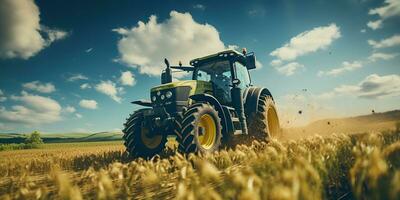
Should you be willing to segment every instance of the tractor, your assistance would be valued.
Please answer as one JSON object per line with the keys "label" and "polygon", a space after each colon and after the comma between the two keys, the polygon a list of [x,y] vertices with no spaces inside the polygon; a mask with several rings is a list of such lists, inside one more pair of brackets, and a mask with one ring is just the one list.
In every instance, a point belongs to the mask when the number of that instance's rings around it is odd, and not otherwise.
{"label": "tractor", "polygon": [[[169,61],[165,59],[166,68],[161,75],[161,85],[152,88],[150,94],[150,100],[138,100],[131,103],[146,107],[136,111],[128,117],[123,130],[124,143],[130,156],[148,158],[160,153],[165,148],[167,137],[174,135],[178,144],[178,151],[182,153],[207,153],[215,151],[224,146],[228,146],[231,140],[239,136],[248,140],[269,140],[277,136],[280,132],[280,125],[273,97],[267,88],[253,86],[248,72],[256,68],[256,58],[253,52],[249,53],[244,49],[242,54],[235,50],[227,50],[189,61],[191,66],[182,66],[181,62],[176,66],[170,66]],[[173,81],[172,71],[185,71],[192,74],[191,80]]]}

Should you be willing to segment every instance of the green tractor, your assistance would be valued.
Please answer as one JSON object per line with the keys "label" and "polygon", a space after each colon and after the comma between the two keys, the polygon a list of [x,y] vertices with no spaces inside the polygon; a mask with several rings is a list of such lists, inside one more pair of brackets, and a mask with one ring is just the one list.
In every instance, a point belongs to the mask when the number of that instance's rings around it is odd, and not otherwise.
{"label": "green tractor", "polygon": [[[280,133],[280,127],[277,112],[273,98],[268,89],[253,86],[248,71],[256,68],[256,59],[254,53],[240,53],[234,50],[228,50],[190,61],[190,66],[182,66],[181,62],[178,66],[171,66],[165,58],[166,69],[162,72],[161,79],[162,84],[151,89],[150,101],[133,101],[132,103],[148,108],[140,109],[131,114],[124,125],[124,143],[129,154],[134,157],[151,157],[159,153],[164,149],[169,135],[175,135],[178,143],[178,150],[182,153],[200,152],[205,153],[218,150],[222,145],[226,146],[241,134],[247,141],[256,139],[265,140],[275,137]],[[172,69],[192,73],[192,80],[172,81]]]}

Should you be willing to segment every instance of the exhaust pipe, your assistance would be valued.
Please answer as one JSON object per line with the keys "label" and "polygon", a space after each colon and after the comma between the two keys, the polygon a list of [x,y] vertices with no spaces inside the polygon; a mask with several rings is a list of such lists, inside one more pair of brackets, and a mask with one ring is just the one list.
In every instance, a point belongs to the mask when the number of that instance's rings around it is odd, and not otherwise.
{"label": "exhaust pipe", "polygon": [[169,62],[165,57],[164,61],[166,65],[166,69],[162,72],[161,77],[161,84],[171,83],[172,81],[172,73]]}

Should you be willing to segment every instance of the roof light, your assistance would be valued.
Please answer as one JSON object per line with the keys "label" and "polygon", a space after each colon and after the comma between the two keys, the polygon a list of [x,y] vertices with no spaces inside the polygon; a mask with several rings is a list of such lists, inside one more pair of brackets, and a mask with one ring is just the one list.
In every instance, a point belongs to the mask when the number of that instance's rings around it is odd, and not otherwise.
{"label": "roof light", "polygon": [[242,50],[243,55],[246,55],[247,54],[247,50],[248,49],[244,48]]}

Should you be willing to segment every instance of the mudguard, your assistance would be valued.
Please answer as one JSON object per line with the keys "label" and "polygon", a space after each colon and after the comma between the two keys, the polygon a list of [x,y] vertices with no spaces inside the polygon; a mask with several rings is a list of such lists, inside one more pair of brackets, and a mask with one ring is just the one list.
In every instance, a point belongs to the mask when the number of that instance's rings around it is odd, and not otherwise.
{"label": "mudguard", "polygon": [[244,104],[245,111],[246,117],[252,116],[250,115],[258,111],[258,101],[261,95],[267,95],[269,96],[274,100],[271,93],[270,92],[267,88],[254,87],[250,87],[246,89],[243,94]]}
{"label": "mudguard", "polygon": [[218,113],[218,114],[221,119],[221,121],[223,128],[222,127],[222,132],[224,136],[227,136],[231,130],[230,130],[233,126],[230,114],[229,115],[229,111],[225,110],[218,100],[214,97],[208,94],[196,94],[189,97],[189,98],[197,102],[206,102],[211,104],[215,108]]}

